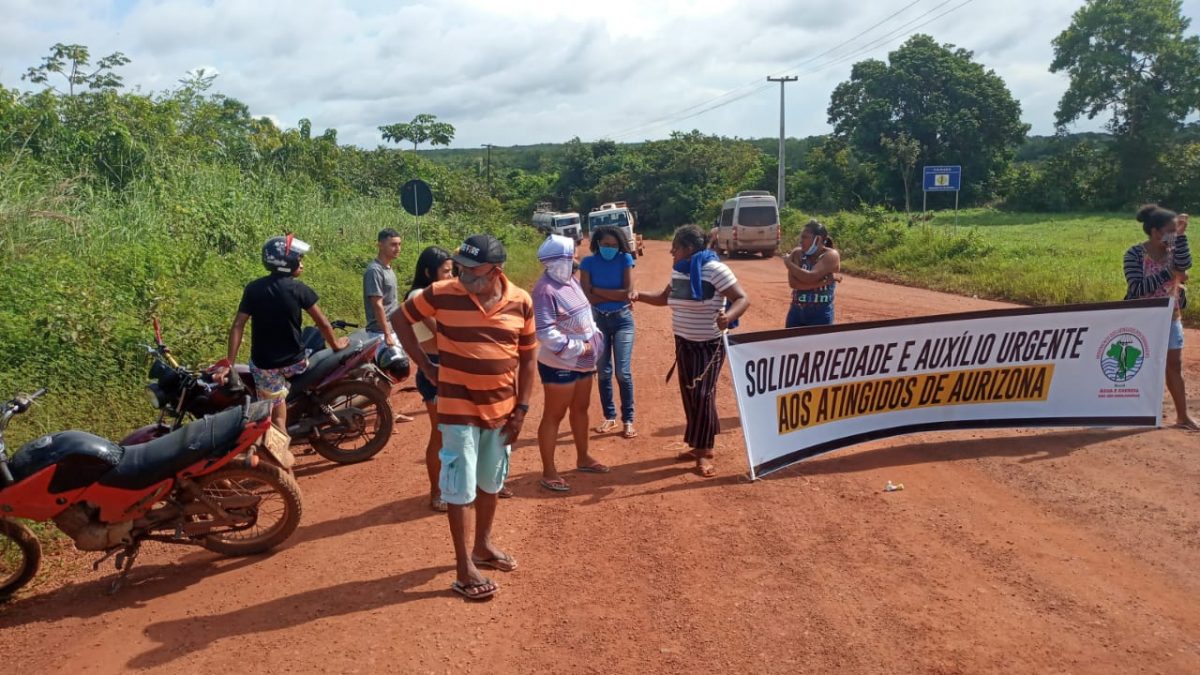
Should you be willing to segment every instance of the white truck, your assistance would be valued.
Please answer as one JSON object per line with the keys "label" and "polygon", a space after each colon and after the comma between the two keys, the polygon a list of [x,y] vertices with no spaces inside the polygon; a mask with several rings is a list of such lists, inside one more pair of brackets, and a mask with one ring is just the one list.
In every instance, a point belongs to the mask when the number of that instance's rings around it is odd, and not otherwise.
{"label": "white truck", "polygon": [[601,206],[593,208],[588,215],[588,236],[598,227],[609,226],[618,229],[623,235],[634,258],[645,254],[641,235],[635,233],[636,215],[623,200],[601,204]]}
{"label": "white truck", "polygon": [[548,203],[538,203],[533,216],[533,225],[540,232],[547,235],[553,234],[570,237],[578,244],[583,238],[580,215],[575,212],[560,212],[552,210]]}

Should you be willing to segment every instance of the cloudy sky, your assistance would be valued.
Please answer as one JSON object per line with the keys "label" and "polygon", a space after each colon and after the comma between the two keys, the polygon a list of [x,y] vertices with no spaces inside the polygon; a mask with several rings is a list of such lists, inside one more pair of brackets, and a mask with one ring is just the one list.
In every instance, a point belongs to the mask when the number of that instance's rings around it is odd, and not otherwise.
{"label": "cloudy sky", "polygon": [[[458,128],[454,147],[560,142],[573,137],[627,141],[662,137],[679,128],[748,138],[778,134],[778,86],[765,83],[766,75],[798,75],[799,81],[788,85],[787,129],[789,137],[827,133],[826,108],[833,88],[848,77],[852,63],[869,57],[882,58],[915,31],[974,51],[976,59],[1000,74],[1019,101],[1035,135],[1052,132],[1054,108],[1067,82],[1049,71],[1052,38],[1065,28],[1082,0],[862,0],[852,3],[823,0],[397,0],[0,0],[0,85],[29,88],[19,77],[57,42],[87,44],[94,59],[119,49],[133,60],[122,70],[128,86],[154,92],[170,88],[189,70],[201,67],[220,73],[214,89],[246,102],[254,115],[269,115],[287,127],[308,116],[316,132],[334,126],[342,142],[372,147],[381,142],[377,127],[429,111]],[[1200,15],[1200,0],[1183,0],[1184,15]],[[1097,128],[1099,121],[1077,125],[1078,129]]]}

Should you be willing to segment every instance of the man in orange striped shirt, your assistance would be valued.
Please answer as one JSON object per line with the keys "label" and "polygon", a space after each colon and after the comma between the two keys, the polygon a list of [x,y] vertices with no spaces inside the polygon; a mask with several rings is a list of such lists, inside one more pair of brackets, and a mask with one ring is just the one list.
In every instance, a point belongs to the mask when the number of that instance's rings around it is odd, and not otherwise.
{"label": "man in orange striped shirt", "polygon": [[[448,509],[457,562],[457,578],[451,589],[469,599],[477,600],[492,596],[500,587],[478,571],[481,566],[509,572],[517,568],[516,560],[491,544],[490,536],[500,490],[508,473],[510,448],[523,424],[535,379],[537,339],[532,302],[528,293],[510,283],[502,271],[507,254],[501,242],[488,235],[473,235],[462,244],[453,258],[461,273],[458,278],[436,282],[403,304],[401,312],[394,313],[391,320],[401,343],[428,380],[437,385],[437,410],[443,441],[439,487]],[[440,364],[431,363],[420,348],[411,326],[427,318],[435,320]],[[476,516],[474,546],[468,555],[466,514],[473,504]]]}

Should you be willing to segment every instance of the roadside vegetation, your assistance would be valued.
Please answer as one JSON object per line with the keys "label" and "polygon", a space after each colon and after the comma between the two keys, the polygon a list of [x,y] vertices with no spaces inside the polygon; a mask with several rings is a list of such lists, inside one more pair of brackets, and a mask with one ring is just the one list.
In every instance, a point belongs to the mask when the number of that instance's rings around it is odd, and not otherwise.
{"label": "roadside vegetation", "polygon": [[[340,144],[336,129],[315,130],[307,118],[283,127],[219,92],[214,76],[192,71],[165,92],[129,91],[120,74],[130,58],[119,52],[95,59],[84,45],[58,44],[24,75],[24,88],[0,87],[0,377],[0,397],[48,385],[52,393],[13,429],[9,447],[45,431],[76,427],[118,437],[153,418],[141,395],[151,316],[161,318],[167,340],[187,363],[206,363],[220,357],[242,285],[262,273],[258,249],[267,237],[289,231],[314,244],[305,275],[330,317],[361,320],[360,277],[381,226],[400,228],[407,242],[396,272],[404,285],[422,244],[453,246],[470,232],[491,231],[510,245],[512,278],[527,283],[537,273],[530,216],[538,201],[583,213],[605,201],[626,200],[638,213],[640,231],[663,238],[681,223],[711,224],[725,199],[744,189],[775,190],[777,166],[775,141],[678,132],[665,139],[625,144],[604,140],[508,148],[451,149],[455,127],[429,113],[404,112],[409,121],[379,120],[381,146],[369,149]],[[1020,107],[1002,79],[967,48],[916,34],[883,59],[859,61],[828,101],[831,134],[787,141],[785,243],[812,214],[824,219],[844,252],[847,271],[950,291],[1038,304],[1110,300],[1122,297],[1121,254],[1142,236],[1131,215],[1141,201],[1200,212],[1200,123],[1189,122],[1200,107],[1200,45],[1178,0],[1088,0],[1054,41],[1053,71],[1066,73],[1070,83],[1057,111],[1055,136],[1028,138]],[[962,164],[964,183],[959,224],[944,209],[928,220],[918,217],[922,165]],[[414,177],[432,185],[437,205],[418,227],[396,204],[398,187]],[[1103,133],[1069,134],[1071,123],[1100,116],[1111,121]],[[1193,326],[1200,318],[1196,304],[1185,315]]]}

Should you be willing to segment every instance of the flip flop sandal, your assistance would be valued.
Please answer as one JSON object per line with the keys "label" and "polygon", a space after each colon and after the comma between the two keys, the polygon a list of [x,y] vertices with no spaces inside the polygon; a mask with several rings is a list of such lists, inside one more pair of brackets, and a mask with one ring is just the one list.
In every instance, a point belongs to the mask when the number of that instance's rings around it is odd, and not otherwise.
{"label": "flip flop sandal", "polygon": [[405,414],[401,413],[396,413],[394,416],[394,421],[397,422],[405,423],[414,421],[414,418]]}
{"label": "flip flop sandal", "polygon": [[[492,596],[499,590],[499,586],[486,577],[483,581],[475,583],[464,584],[456,580],[452,584],[451,589],[465,598],[474,601],[482,600]],[[486,588],[490,586],[492,590],[484,590],[476,592],[471,592],[475,589]]]}
{"label": "flip flop sandal", "polygon": [[624,429],[622,434],[624,438],[629,439],[633,438],[637,436],[637,432],[634,427],[632,423],[624,423]]}
{"label": "flip flop sandal", "polygon": [[431,509],[437,512],[448,512],[448,504],[443,499],[439,498],[431,498],[430,503]]}
{"label": "flip flop sandal", "polygon": [[686,450],[688,451],[683,451],[677,454],[675,458],[678,461],[695,461],[699,459],[699,456],[695,454],[693,450]]}
{"label": "flip flop sandal", "polygon": [[716,476],[716,470],[714,465],[709,464],[707,465],[698,466],[697,469],[700,476],[704,478],[712,478]]}
{"label": "flip flop sandal", "polygon": [[472,557],[472,562],[478,567],[489,568],[504,572],[510,572],[516,570],[518,566],[517,560],[504,553],[503,557],[499,557],[488,559],[481,559]]}
{"label": "flip flop sandal", "polygon": [[618,427],[617,421],[614,419],[606,419],[598,426],[593,429],[594,432],[599,433],[608,433],[616,431]]}
{"label": "flip flop sandal", "polygon": [[601,463],[593,464],[593,465],[577,467],[577,471],[587,473],[605,474],[611,471],[610,467]]}
{"label": "flip flop sandal", "polygon": [[553,481],[548,481],[544,479],[539,480],[539,485],[544,489],[555,492],[570,492],[570,487],[564,480],[560,479]]}
{"label": "flip flop sandal", "polygon": [[513,498],[514,494],[511,489],[506,486],[500,489],[497,494],[498,498],[504,499]]}

